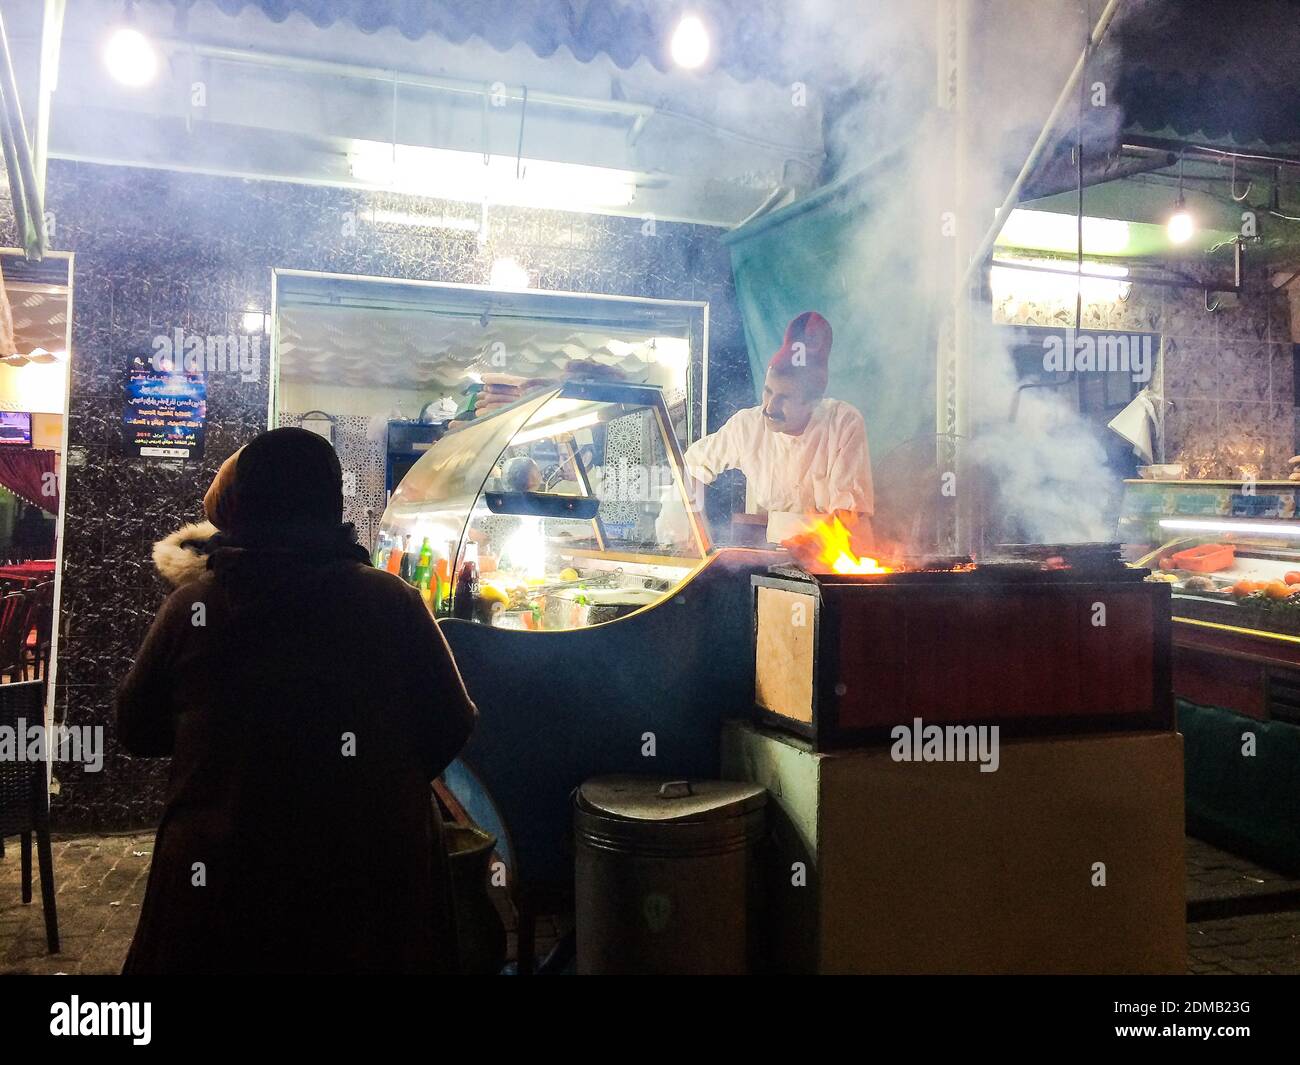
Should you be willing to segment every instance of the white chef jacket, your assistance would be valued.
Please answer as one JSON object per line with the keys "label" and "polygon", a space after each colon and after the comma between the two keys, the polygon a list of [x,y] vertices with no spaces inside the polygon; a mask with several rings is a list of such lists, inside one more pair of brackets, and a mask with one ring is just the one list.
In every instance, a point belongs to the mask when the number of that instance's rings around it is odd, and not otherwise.
{"label": "white chef jacket", "polygon": [[870,515],[874,510],[874,495],[865,423],[857,409],[843,401],[825,398],[819,401],[803,433],[795,436],[769,429],[760,407],[745,408],[731,417],[720,430],[689,446],[683,457],[691,476],[708,485],[726,469],[738,468],[746,475],[751,502],[764,511],[826,514],[839,509]]}

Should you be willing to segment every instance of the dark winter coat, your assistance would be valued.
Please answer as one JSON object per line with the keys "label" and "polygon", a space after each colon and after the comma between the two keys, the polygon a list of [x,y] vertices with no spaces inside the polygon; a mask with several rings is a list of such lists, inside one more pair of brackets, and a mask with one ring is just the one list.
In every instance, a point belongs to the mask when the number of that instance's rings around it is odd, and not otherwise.
{"label": "dark winter coat", "polygon": [[119,740],[135,756],[171,755],[170,780],[139,925],[124,969],[126,973],[433,972],[454,969],[455,944],[445,857],[429,786],[470,736],[475,713],[444,640],[417,593],[394,575],[372,569],[361,551],[262,551],[228,547],[200,554],[212,527],[187,527],[157,546],[158,566],[178,587],[164,603],[118,695]]}

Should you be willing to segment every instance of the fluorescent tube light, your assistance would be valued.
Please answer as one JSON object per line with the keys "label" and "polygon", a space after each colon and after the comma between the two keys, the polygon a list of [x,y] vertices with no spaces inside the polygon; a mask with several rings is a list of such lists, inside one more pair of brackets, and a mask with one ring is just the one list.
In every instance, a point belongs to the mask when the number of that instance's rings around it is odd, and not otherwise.
{"label": "fluorescent tube light", "polygon": [[636,180],[632,171],[580,164],[492,155],[485,158],[483,153],[355,140],[349,158],[352,176],[360,183],[403,193],[468,202],[559,209],[580,209],[627,206],[635,198]]}
{"label": "fluorescent tube light", "polygon": [[[1075,215],[1016,208],[1008,217],[996,241],[997,245],[1056,252],[1072,252],[1078,249],[1078,223]],[[1119,254],[1127,249],[1129,241],[1129,225],[1127,221],[1084,216],[1083,221],[1083,246],[1085,254]]]}
{"label": "fluorescent tube light", "polygon": [[1265,536],[1300,537],[1300,525],[1265,524],[1258,522],[1208,520],[1194,519],[1163,519],[1159,521],[1160,527],[1178,531],[1236,532]]}

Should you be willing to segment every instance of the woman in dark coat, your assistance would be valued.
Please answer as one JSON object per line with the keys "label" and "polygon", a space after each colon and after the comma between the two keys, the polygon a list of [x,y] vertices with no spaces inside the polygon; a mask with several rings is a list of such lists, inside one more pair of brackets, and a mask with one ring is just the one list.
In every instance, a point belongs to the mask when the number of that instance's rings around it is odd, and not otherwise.
{"label": "woman in dark coat", "polygon": [[[429,784],[461,750],[476,717],[446,643],[417,592],[396,576],[374,569],[342,518],[341,470],[332,446],[305,430],[286,428],[264,433],[226,462],[205,499],[205,510],[218,531],[191,528],[159,544],[154,556],[179,586],[165,602],[118,694],[119,739],[133,755],[172,757],[168,798],[157,836],[142,912],[124,973],[448,972],[456,967],[447,870]],[[193,580],[176,563],[177,553],[207,564]]]}

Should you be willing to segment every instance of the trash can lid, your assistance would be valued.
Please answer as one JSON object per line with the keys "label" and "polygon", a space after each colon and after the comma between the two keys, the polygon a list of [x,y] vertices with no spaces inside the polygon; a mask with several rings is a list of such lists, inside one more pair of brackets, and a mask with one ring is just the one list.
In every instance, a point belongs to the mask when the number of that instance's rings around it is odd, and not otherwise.
{"label": "trash can lid", "polygon": [[633,775],[612,775],[590,779],[578,788],[578,801],[587,807],[610,816],[632,820],[652,821],[717,820],[738,816],[766,804],[766,788],[750,783]]}

